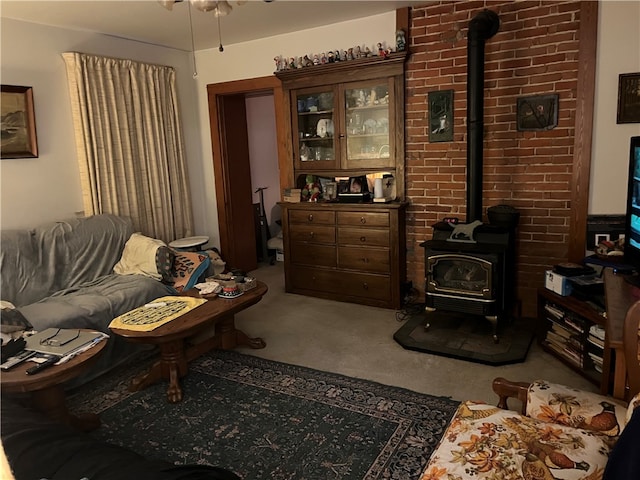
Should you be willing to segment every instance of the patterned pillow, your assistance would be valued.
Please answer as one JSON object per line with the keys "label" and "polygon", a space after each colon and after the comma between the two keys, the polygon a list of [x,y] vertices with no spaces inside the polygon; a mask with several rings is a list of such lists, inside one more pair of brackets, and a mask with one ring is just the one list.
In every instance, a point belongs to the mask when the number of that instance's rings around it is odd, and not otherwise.
{"label": "patterned pillow", "polygon": [[171,273],[171,282],[176,291],[179,293],[193,288],[195,284],[199,282],[201,276],[205,275],[210,264],[210,260],[208,255],[200,252],[190,252],[174,251],[175,256]]}
{"label": "patterned pillow", "polygon": [[172,271],[175,257],[175,254],[172,249],[166,246],[162,246],[157,249],[155,257],[155,261],[158,273],[162,276],[161,281],[164,283],[172,283],[173,281]]}
{"label": "patterned pillow", "polygon": [[9,333],[33,329],[33,327],[20,311],[12,308],[3,308],[0,313],[1,319],[1,333]]}
{"label": "patterned pillow", "polygon": [[627,407],[620,404],[619,400],[541,380],[533,381],[529,388],[526,412],[527,416],[546,422],[560,424],[597,432],[612,437],[617,437],[624,427]]}

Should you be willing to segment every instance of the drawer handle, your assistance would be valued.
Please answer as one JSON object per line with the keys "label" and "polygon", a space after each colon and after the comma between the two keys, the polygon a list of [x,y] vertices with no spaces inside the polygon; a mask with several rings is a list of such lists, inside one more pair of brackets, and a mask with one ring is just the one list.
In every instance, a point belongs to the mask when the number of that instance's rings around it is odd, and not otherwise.
{"label": "drawer handle", "polygon": [[308,221],[311,221],[309,222],[313,221],[313,214],[309,214],[308,217]]}
{"label": "drawer handle", "polygon": [[365,236],[361,236],[360,239],[361,242],[365,242],[366,241],[366,237]]}
{"label": "drawer handle", "polygon": [[315,237],[315,233],[313,231],[309,233],[310,238],[314,238]]}
{"label": "drawer handle", "polygon": [[368,290],[369,288],[368,284],[366,282],[362,284],[364,285],[363,286],[364,290]]}
{"label": "drawer handle", "polygon": [[361,217],[360,220],[361,224],[365,224],[366,223],[366,219],[365,217]]}
{"label": "drawer handle", "polygon": [[362,262],[365,263],[369,263],[369,259],[365,257],[366,258],[361,258]]}

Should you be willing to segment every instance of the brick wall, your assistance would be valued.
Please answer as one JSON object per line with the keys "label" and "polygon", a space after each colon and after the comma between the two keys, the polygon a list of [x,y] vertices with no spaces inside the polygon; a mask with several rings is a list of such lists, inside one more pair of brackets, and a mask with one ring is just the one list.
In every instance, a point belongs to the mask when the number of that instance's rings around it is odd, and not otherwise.
{"label": "brick wall", "polygon": [[[499,14],[501,24],[498,33],[486,42],[485,84],[483,209],[498,204],[513,205],[521,214],[517,237],[517,289],[524,316],[535,316],[535,290],[543,284],[543,271],[552,265],[567,260],[576,104],[579,19],[580,2],[522,1],[445,1],[412,8],[409,41],[411,54],[406,67],[406,196],[410,203],[407,220],[408,277],[420,291],[424,293],[424,250],[419,243],[431,238],[431,225],[447,216],[457,216],[464,222],[466,213],[466,92],[467,34],[469,21],[485,7]],[[559,93],[558,125],[554,130],[535,132],[518,132],[516,128],[516,101],[519,96]],[[454,138],[452,142],[429,143],[427,93],[431,91],[454,89]]]}

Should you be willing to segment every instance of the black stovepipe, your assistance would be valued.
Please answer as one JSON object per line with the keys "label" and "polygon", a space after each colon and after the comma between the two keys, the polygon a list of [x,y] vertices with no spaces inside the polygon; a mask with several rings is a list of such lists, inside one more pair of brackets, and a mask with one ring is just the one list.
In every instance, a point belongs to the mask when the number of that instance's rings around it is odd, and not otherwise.
{"label": "black stovepipe", "polygon": [[482,219],[483,163],[483,136],[484,124],[483,120],[484,90],[484,65],[485,41],[497,33],[500,23],[498,15],[494,12],[486,9],[477,15],[469,22],[468,41],[467,105],[467,223]]}

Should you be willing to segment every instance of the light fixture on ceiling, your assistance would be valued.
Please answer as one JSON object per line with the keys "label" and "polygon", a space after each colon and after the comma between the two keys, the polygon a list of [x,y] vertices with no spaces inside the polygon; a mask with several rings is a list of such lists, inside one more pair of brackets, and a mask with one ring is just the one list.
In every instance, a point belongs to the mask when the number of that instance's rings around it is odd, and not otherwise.
{"label": "light fixture on ceiling", "polygon": [[[212,0],[187,0],[189,7],[189,22],[191,38],[194,67],[194,78],[197,74],[195,63],[195,50],[193,30],[193,24],[191,14],[191,6],[205,13],[212,12],[217,19],[219,39],[219,51],[223,53],[224,49],[222,44],[221,33],[220,18],[231,13],[232,7],[227,0],[214,1]],[[168,10],[172,12],[174,4],[181,3],[186,0],[158,0],[159,3]],[[241,5],[247,2],[243,1],[239,1],[238,4]]]}

